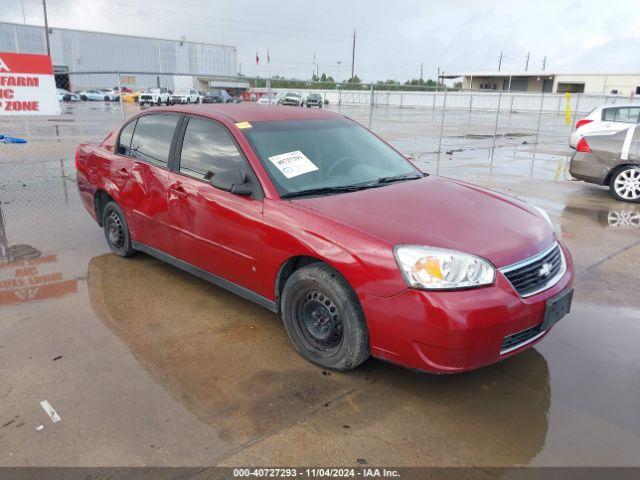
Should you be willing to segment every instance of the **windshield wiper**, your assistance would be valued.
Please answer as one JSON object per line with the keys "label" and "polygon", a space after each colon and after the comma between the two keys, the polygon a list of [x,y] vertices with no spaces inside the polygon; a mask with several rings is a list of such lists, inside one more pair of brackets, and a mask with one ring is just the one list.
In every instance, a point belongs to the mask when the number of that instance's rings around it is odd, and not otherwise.
{"label": "windshield wiper", "polygon": [[311,195],[320,195],[336,193],[341,193],[361,190],[373,187],[369,184],[365,185],[351,185],[343,186],[325,187],[315,188],[286,193],[281,195],[281,198],[292,198]]}
{"label": "windshield wiper", "polygon": [[378,178],[375,182],[377,184],[384,184],[398,182],[398,181],[413,180],[423,178],[423,175],[413,175],[415,174],[410,175],[402,174],[404,175],[391,176]]}

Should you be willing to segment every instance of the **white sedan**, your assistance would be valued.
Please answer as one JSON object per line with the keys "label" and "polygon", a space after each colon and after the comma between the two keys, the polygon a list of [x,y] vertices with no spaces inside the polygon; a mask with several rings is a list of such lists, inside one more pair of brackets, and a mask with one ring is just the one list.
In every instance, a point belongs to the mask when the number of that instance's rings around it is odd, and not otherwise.
{"label": "white sedan", "polygon": [[628,128],[630,124],[635,124],[640,123],[640,104],[636,104],[612,105],[599,107],[593,110],[585,117],[576,122],[575,127],[570,136],[569,144],[571,148],[576,148],[581,137],[587,134],[597,132],[609,132],[614,133]]}
{"label": "white sedan", "polygon": [[65,89],[59,88],[57,90],[58,101],[80,101],[80,96]]}
{"label": "white sedan", "polygon": [[278,102],[277,95],[273,94],[270,97],[269,94],[264,94],[257,100],[257,104],[264,105],[277,105]]}

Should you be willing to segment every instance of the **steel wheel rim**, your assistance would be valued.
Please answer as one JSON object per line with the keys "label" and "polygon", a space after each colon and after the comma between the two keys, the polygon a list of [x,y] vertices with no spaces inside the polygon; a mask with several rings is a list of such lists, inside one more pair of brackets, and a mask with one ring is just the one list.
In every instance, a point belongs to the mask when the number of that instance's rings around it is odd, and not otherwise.
{"label": "steel wheel rim", "polygon": [[319,290],[311,289],[298,296],[294,304],[294,326],[300,338],[308,349],[321,356],[329,356],[335,353],[341,347],[343,339],[343,325],[342,314],[333,300],[325,293]]}
{"label": "steel wheel rim", "polygon": [[106,225],[107,237],[110,244],[116,249],[120,249],[124,244],[124,227],[119,215],[115,211],[111,211],[107,217]]}
{"label": "steel wheel rim", "polygon": [[640,199],[640,169],[632,168],[630,169],[624,170],[617,175],[614,181],[614,188],[617,194],[622,198],[626,200],[635,200]]}

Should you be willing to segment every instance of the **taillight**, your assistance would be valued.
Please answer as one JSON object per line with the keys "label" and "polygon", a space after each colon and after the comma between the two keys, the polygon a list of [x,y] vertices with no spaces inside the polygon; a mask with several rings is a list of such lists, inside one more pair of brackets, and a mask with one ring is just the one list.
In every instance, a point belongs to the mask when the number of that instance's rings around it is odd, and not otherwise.
{"label": "taillight", "polygon": [[584,118],[586,119],[581,119],[577,121],[575,125],[575,129],[577,129],[584,125],[591,123],[594,120]]}
{"label": "taillight", "polygon": [[580,152],[587,153],[591,153],[591,151],[590,147],[588,143],[584,137],[582,137],[579,141],[576,147],[576,150]]}

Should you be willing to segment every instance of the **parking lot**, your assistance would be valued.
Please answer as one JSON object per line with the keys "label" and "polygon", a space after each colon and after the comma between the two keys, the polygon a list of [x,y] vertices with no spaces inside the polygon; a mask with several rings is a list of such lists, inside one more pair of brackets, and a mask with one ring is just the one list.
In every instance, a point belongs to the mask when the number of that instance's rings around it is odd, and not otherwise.
{"label": "parking lot", "polygon": [[[60,118],[0,118],[0,133],[28,139],[26,145],[0,145],[0,233],[15,261],[31,262],[23,270],[5,262],[0,266],[0,463],[5,466],[388,465],[406,466],[421,465],[487,467],[522,465],[551,466],[640,466],[640,294],[640,207],[614,201],[605,189],[568,179],[568,128],[560,115],[531,113],[449,110],[376,106],[371,116],[371,129],[409,155],[424,171],[462,179],[525,199],[546,210],[560,226],[577,268],[573,311],[537,346],[508,361],[465,374],[438,376],[410,371],[373,359],[351,373],[328,372],[306,362],[292,348],[278,315],[143,254],[126,260],[109,253],[102,231],[82,208],[76,188],[73,154],[78,142],[99,140],[122,120],[119,103],[81,102],[64,105]],[[370,114],[367,106],[341,106],[340,111],[368,126]],[[46,399],[62,418],[54,424],[40,406]],[[16,291],[10,278],[27,277],[32,287]],[[126,117],[140,110],[136,104],[124,104]]]}

